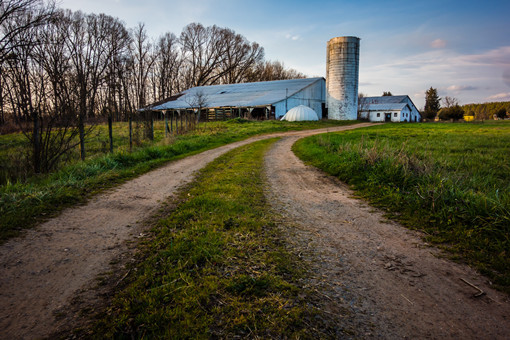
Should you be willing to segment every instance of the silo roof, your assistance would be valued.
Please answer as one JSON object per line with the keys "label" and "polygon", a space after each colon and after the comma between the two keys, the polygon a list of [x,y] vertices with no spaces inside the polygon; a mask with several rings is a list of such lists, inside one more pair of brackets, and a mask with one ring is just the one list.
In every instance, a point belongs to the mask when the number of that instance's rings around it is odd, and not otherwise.
{"label": "silo roof", "polygon": [[202,93],[206,99],[204,107],[251,107],[271,105],[282,101],[309,86],[325,78],[318,78],[310,78],[244,83],[193,87],[177,95],[172,97],[167,101],[154,105],[149,109],[156,110],[179,109],[184,109],[192,107],[198,93]]}

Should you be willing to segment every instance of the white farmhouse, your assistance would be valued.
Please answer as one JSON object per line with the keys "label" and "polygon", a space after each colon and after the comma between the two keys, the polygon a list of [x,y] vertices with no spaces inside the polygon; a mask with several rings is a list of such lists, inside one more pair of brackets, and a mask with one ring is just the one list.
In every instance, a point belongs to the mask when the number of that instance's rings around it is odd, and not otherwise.
{"label": "white farmhouse", "polygon": [[359,117],[362,119],[367,119],[372,122],[421,122],[421,117],[420,113],[408,95],[400,95],[398,96],[364,97],[359,100]]}

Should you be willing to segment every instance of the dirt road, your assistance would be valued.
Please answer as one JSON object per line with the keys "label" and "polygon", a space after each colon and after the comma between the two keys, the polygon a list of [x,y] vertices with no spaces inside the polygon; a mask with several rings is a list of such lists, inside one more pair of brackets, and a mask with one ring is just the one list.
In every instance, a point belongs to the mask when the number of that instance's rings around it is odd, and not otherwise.
{"label": "dirt road", "polygon": [[[339,181],[303,164],[291,151],[291,146],[300,137],[287,137],[276,143],[266,157],[266,168],[270,185],[270,198],[275,208],[281,212],[290,223],[297,223],[298,227],[289,232],[289,240],[310,261],[315,277],[309,285],[318,288],[325,297],[322,309],[329,313],[343,316],[343,327],[354,331],[358,338],[411,339],[510,339],[510,302],[508,297],[491,289],[488,284],[488,280],[467,267],[441,258],[440,252],[424,244],[418,233],[410,231],[399,225],[385,220],[380,212],[353,198],[349,189]],[[480,287],[486,294],[479,297],[473,296],[479,292],[467,283]]]}
{"label": "dirt road", "polygon": [[29,231],[21,238],[12,239],[0,247],[0,339],[29,339],[46,337],[67,326],[68,320],[63,316],[68,309],[72,299],[79,292],[94,285],[98,274],[111,270],[110,262],[117,259],[127,248],[126,241],[135,240],[143,234],[143,220],[154,214],[161,204],[181,186],[191,181],[195,172],[222,154],[236,147],[273,136],[302,136],[331,131],[337,131],[366,126],[370,124],[360,124],[355,126],[331,128],[301,132],[292,132],[255,137],[211,150],[169,164],[96,197],[85,205],[66,210],[59,216]]}

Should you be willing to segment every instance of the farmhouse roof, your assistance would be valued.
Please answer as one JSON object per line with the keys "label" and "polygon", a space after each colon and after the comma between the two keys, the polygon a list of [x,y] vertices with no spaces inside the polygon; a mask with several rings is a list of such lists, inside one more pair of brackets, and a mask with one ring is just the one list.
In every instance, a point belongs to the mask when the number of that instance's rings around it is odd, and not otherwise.
{"label": "farmhouse roof", "polygon": [[265,106],[274,104],[284,100],[299,92],[305,88],[324,78],[311,78],[284,80],[256,82],[248,83],[217,85],[193,87],[162,103],[153,104],[149,109],[156,110],[179,109],[190,108],[193,104],[198,93],[201,93],[205,99],[205,105],[202,107],[250,107]]}
{"label": "farmhouse roof", "polygon": [[406,95],[398,95],[394,96],[389,96],[367,97],[363,97],[362,107],[362,111],[399,111],[403,109],[407,106],[413,111],[414,110],[418,111],[411,99]]}
{"label": "farmhouse roof", "polygon": [[367,104],[381,104],[400,103],[404,103],[406,99],[410,98],[406,95],[398,95],[396,96],[388,96],[368,97],[364,97],[364,102]]}
{"label": "farmhouse roof", "polygon": [[400,111],[409,105],[406,103],[381,103],[379,104],[365,104],[364,110],[362,111]]}

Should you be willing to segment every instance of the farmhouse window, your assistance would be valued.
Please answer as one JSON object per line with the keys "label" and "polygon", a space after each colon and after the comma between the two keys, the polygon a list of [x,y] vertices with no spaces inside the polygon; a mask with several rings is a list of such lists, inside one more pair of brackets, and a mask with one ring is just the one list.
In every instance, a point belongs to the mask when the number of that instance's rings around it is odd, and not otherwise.
{"label": "farmhouse window", "polygon": [[377,117],[380,117],[380,113],[377,113]]}
{"label": "farmhouse window", "polygon": [[395,111],[394,116],[395,117],[397,117],[397,113]]}

